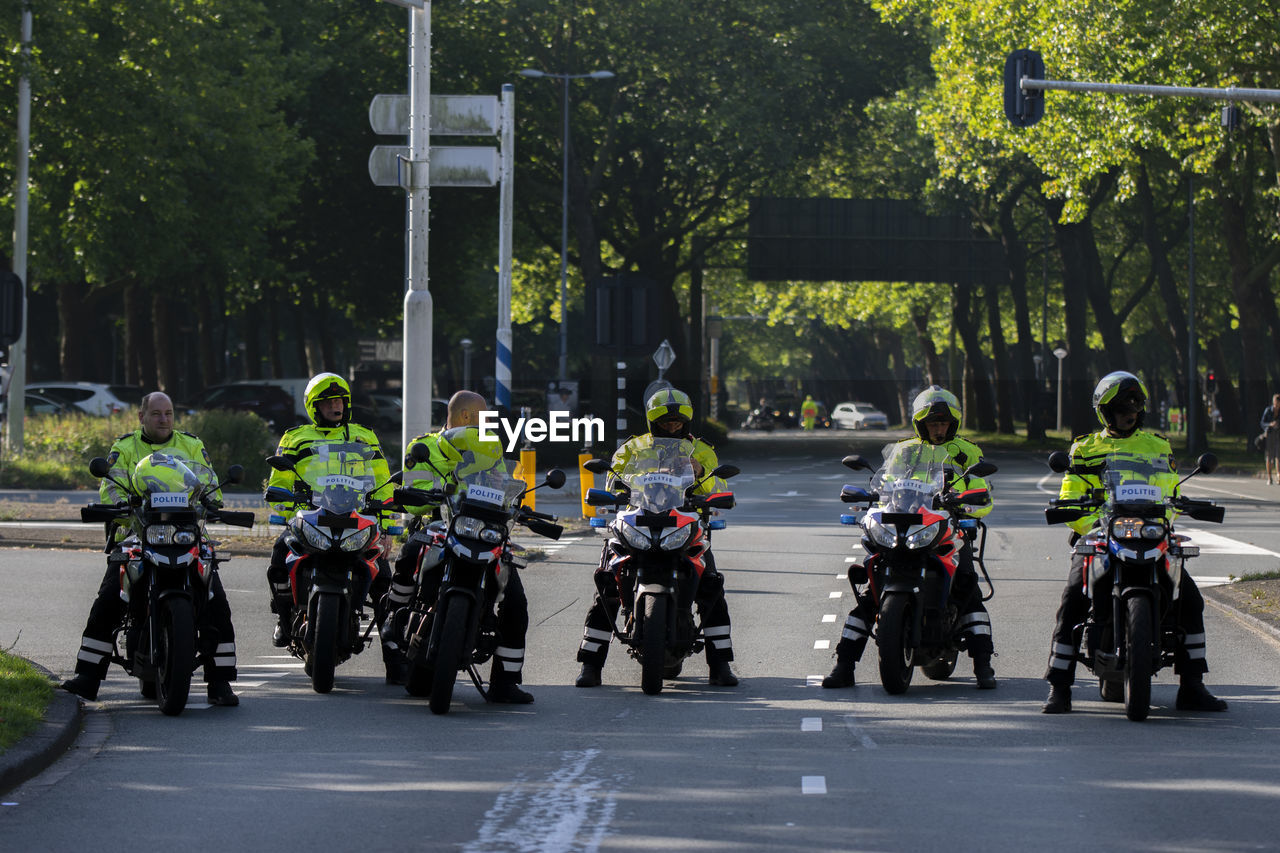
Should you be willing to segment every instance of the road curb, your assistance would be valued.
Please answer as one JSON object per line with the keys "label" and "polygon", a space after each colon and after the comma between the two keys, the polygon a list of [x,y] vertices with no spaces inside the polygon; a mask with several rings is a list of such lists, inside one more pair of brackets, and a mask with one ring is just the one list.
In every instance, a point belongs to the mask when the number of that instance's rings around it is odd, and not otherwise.
{"label": "road curb", "polygon": [[55,762],[73,743],[80,732],[84,714],[83,703],[79,698],[59,687],[53,674],[38,664],[23,658],[54,683],[54,694],[36,731],[0,755],[0,792],[7,792],[40,773]]}
{"label": "road curb", "polygon": [[1269,624],[1229,604],[1219,601],[1212,597],[1205,595],[1204,600],[1221,612],[1262,635],[1280,646],[1280,630]]}

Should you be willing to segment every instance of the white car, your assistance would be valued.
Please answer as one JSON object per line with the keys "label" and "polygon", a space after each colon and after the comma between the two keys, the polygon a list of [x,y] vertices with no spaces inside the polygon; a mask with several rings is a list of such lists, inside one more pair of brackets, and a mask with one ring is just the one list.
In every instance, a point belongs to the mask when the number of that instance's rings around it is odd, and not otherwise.
{"label": "white car", "polygon": [[887,429],[889,424],[887,416],[873,405],[865,402],[843,402],[833,408],[830,415],[834,427],[841,429]]}
{"label": "white car", "polygon": [[137,386],[82,382],[35,382],[27,385],[25,390],[39,395],[70,404],[81,411],[94,416],[108,416],[115,413],[137,409],[142,397],[142,389]]}

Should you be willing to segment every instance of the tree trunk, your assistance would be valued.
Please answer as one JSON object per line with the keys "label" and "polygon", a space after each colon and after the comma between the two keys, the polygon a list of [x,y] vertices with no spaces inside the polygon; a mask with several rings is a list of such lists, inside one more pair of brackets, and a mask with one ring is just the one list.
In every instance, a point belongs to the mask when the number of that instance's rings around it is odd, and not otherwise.
{"label": "tree trunk", "polygon": [[151,335],[151,347],[157,357],[154,362],[154,369],[156,373],[156,387],[173,397],[177,394],[179,385],[178,378],[179,363],[183,361],[181,352],[174,340],[173,320],[170,301],[167,295],[169,288],[162,285],[152,293],[150,317]]}
{"label": "tree trunk", "polygon": [[995,397],[998,432],[1014,435],[1012,385],[1011,377],[1012,372],[1007,349],[1004,341],[999,300],[999,285],[989,281],[985,288],[986,294],[988,330],[992,348],[992,364],[995,386]]}
{"label": "tree trunk", "polygon": [[86,282],[57,282],[56,288],[60,337],[58,355],[60,373],[62,377],[69,379],[89,378],[85,372],[83,343],[86,339],[86,328],[84,312],[85,304],[85,296],[89,286]]}
{"label": "tree trunk", "polygon": [[218,349],[215,344],[214,329],[220,321],[213,308],[213,301],[210,295],[210,286],[203,281],[197,289],[197,345],[201,387],[207,387],[218,383],[221,372],[219,368]]}
{"label": "tree trunk", "polygon": [[1018,191],[1002,201],[999,216],[999,235],[1004,250],[1009,276],[1009,289],[1014,305],[1017,342],[1014,348],[1014,368],[1012,372],[1017,379],[1021,400],[1026,416],[1028,439],[1043,440],[1045,427],[1040,418],[1039,393],[1034,358],[1034,339],[1030,325],[1026,272],[1028,253],[1025,243],[1020,236],[1012,213],[1022,193]]}
{"label": "tree trunk", "polygon": [[1064,297],[1063,307],[1067,338],[1062,399],[1064,426],[1074,435],[1095,431],[1098,422],[1092,408],[1092,391],[1098,377],[1112,370],[1124,369],[1124,364],[1109,363],[1104,370],[1100,368],[1096,377],[1087,343],[1087,313],[1085,300],[1070,294],[1078,294],[1083,289],[1082,282],[1091,276],[1101,279],[1102,272],[1091,227],[1087,220],[1080,223],[1061,223],[1062,200],[1047,199],[1048,208],[1063,266]]}
{"label": "tree trunk", "polygon": [[[979,430],[986,432],[995,431],[996,425],[994,400],[983,364],[979,328],[972,305],[973,285],[967,282],[954,285],[955,302],[954,321],[955,327],[963,343],[966,367],[966,376],[972,389],[977,418],[965,417],[967,422],[976,423]],[[971,407],[966,404],[966,415]]]}
{"label": "tree trunk", "polygon": [[1167,331],[1174,344],[1175,362],[1173,366],[1175,387],[1185,388],[1187,381],[1187,357],[1186,344],[1188,332],[1183,299],[1178,290],[1169,258],[1166,242],[1162,236],[1164,232],[1157,220],[1154,200],[1145,165],[1139,172],[1136,190],[1142,221],[1143,238],[1148,251],[1160,295],[1164,305]]}
{"label": "tree trunk", "polygon": [[924,356],[925,384],[930,385],[941,384],[942,369],[936,346],[929,332],[929,317],[927,309],[912,307],[911,312],[911,320],[916,333],[918,343]]}

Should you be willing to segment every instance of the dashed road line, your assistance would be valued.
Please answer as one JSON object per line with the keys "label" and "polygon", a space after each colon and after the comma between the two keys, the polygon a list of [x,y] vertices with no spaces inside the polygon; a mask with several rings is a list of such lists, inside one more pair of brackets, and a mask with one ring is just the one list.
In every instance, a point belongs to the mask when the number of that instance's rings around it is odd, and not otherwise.
{"label": "dashed road line", "polygon": [[806,795],[813,794],[826,794],[827,790],[825,776],[801,776],[801,792]]}

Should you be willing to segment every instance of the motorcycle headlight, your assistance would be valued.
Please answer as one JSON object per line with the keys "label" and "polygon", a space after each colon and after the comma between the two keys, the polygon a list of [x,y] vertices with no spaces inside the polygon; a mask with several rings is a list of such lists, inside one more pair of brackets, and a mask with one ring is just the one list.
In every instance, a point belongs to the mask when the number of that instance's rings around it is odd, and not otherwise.
{"label": "motorcycle headlight", "polygon": [[154,525],[146,528],[146,539],[148,544],[157,545],[166,545],[170,544],[174,541],[175,527],[172,525]]}
{"label": "motorcycle headlight", "polygon": [[897,544],[897,534],[896,529],[882,524],[877,520],[872,520],[866,528],[866,531],[874,543],[884,548],[894,548]]}
{"label": "motorcycle headlight", "polygon": [[1155,540],[1162,539],[1165,534],[1163,525],[1155,524],[1147,524],[1142,527],[1141,534],[1144,539],[1151,539]]}
{"label": "motorcycle headlight", "polygon": [[323,551],[328,549],[331,544],[331,538],[315,526],[307,522],[303,521],[299,525],[303,537],[308,544],[314,549]]}
{"label": "motorcycle headlight", "polygon": [[1114,538],[1123,539],[1160,539],[1165,536],[1164,525],[1140,518],[1122,517],[1113,520],[1111,526],[1111,533]]}
{"label": "motorcycle headlight", "polygon": [[636,526],[626,523],[620,523],[618,526],[620,527],[624,540],[632,547],[639,550],[646,550],[651,547],[652,541],[646,530],[642,530]]}
{"label": "motorcycle headlight", "polygon": [[493,527],[485,527],[479,534],[479,538],[486,543],[495,545],[499,544],[503,541],[505,530],[501,528]]}
{"label": "motorcycle headlight", "polygon": [[480,538],[482,533],[485,529],[485,523],[481,520],[477,518],[465,516],[459,516],[454,521],[454,534],[459,537]]}
{"label": "motorcycle headlight", "polygon": [[943,523],[942,521],[938,521],[908,533],[906,537],[906,546],[911,549],[918,549],[930,546],[936,539],[940,533]]}
{"label": "motorcycle headlight", "polygon": [[660,539],[660,548],[664,550],[675,550],[684,546],[689,540],[693,534],[694,524],[688,524],[683,527],[675,528],[669,530],[662,535]]}
{"label": "motorcycle headlight", "polygon": [[362,531],[354,531],[342,540],[339,547],[342,551],[349,552],[353,552],[363,550],[369,544],[376,532],[376,527],[371,526]]}
{"label": "motorcycle headlight", "polygon": [[177,545],[193,545],[196,541],[196,532],[189,530],[177,530],[173,536],[173,543]]}

